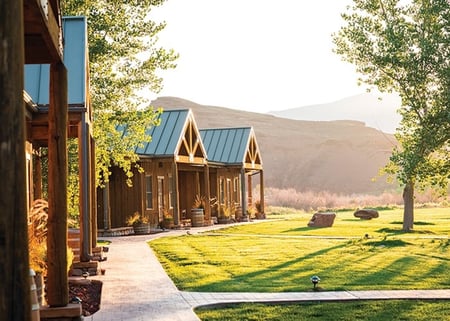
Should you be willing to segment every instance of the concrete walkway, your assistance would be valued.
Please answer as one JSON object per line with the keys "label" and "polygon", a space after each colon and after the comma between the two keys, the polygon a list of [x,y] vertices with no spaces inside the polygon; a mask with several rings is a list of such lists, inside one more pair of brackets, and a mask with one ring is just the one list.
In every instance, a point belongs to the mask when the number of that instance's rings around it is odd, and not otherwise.
{"label": "concrete walkway", "polygon": [[103,286],[100,310],[90,317],[85,317],[85,320],[100,321],[144,321],[148,320],[173,321],[198,321],[199,319],[193,311],[194,307],[204,305],[237,302],[289,302],[312,301],[331,301],[369,299],[450,299],[450,290],[376,291],[342,291],[271,293],[207,293],[179,291],[167,275],[154,254],[145,241],[152,239],[172,235],[193,234],[214,228],[220,228],[220,227],[193,228],[189,230],[178,230],[142,236],[132,236],[108,238],[101,238],[111,241],[107,255],[107,261],[101,263],[101,268],[106,269],[106,275],[95,277],[103,282]]}

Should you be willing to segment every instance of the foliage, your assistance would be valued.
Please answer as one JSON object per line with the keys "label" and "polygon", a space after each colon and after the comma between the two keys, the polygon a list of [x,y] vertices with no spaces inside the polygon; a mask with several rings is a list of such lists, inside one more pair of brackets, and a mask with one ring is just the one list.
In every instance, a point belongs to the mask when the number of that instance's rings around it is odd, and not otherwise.
{"label": "foliage", "polygon": [[[162,79],[158,75],[158,71],[177,67],[174,62],[179,56],[172,50],[167,50],[157,46],[157,34],[165,28],[165,23],[157,23],[151,20],[149,15],[153,7],[162,5],[164,0],[94,1],[64,0],[62,4],[62,12],[66,15],[82,15],[87,17],[88,25],[89,58],[90,78],[90,98],[94,113],[94,136],[96,143],[96,169],[97,185],[101,186],[108,181],[110,165],[120,166],[129,178],[133,175],[132,170],[138,158],[134,150],[140,143],[151,141],[146,131],[148,127],[158,125],[157,117],[161,110],[156,110],[150,106],[150,100],[141,93],[158,92],[162,89]],[[117,128],[126,124],[126,136]],[[131,185],[131,178],[126,182]]]}
{"label": "foliage", "polygon": [[135,226],[143,224],[148,224],[149,222],[149,221],[148,217],[142,214],[141,214],[137,211],[135,212],[127,218],[126,223],[129,226]]}
{"label": "foliage", "polygon": [[196,209],[205,209],[207,203],[207,199],[206,196],[201,195],[197,194],[198,195],[195,195],[193,203],[192,208]]}
{"label": "foliage", "polygon": [[309,302],[293,304],[264,304],[252,303],[230,304],[222,305],[214,307],[202,307],[195,309],[196,314],[204,321],[222,321],[231,320],[252,321],[256,320],[273,321],[308,321],[341,320],[376,321],[395,320],[425,321],[432,320],[445,320],[450,312],[448,301],[442,300],[435,301],[423,300],[361,300],[356,302]]}
{"label": "foliage", "polygon": [[48,211],[48,202],[42,199],[36,199],[31,205],[28,217],[28,228],[29,256],[30,268],[36,272],[45,273],[47,269],[47,248],[46,244]]}
{"label": "foliage", "polygon": [[450,72],[450,3],[446,0],[414,0],[410,1],[392,0],[379,1],[371,0],[354,0],[353,5],[342,17],[347,24],[334,36],[335,50],[345,60],[355,65],[360,75],[359,82],[374,86],[383,92],[397,91],[402,99],[399,112],[403,118],[395,136],[401,145],[395,149],[384,172],[396,176],[399,182],[405,186],[404,193],[405,208],[404,223],[404,230],[412,229],[414,187],[433,186],[446,192],[450,173],[448,153],[450,133],[450,102],[449,98]]}
{"label": "foliage", "polygon": [[417,217],[420,222],[428,223],[418,225],[414,233],[405,233],[397,223],[402,210],[380,211],[380,217],[369,221],[355,218],[352,211],[337,213],[333,228],[309,228],[307,224],[312,214],[298,214],[287,219],[266,220],[251,224],[240,224],[202,234],[168,237],[148,242],[164,267],[179,288],[190,291],[233,292],[283,292],[311,290],[310,276],[318,274],[321,279],[321,287],[325,290],[360,290],[448,288],[450,284],[450,276],[447,272],[450,267],[448,239],[450,228],[448,217],[448,208],[417,209]]}

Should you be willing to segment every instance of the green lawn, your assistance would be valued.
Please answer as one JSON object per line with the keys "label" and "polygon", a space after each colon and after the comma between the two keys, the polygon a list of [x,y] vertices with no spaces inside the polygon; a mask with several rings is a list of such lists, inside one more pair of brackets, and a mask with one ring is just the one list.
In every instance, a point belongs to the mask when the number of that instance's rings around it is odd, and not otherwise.
{"label": "green lawn", "polygon": [[450,259],[449,255],[450,209],[416,209],[416,223],[414,233],[401,233],[402,210],[380,211],[380,217],[370,221],[354,218],[351,212],[338,212],[333,228],[312,228],[306,227],[312,213],[271,215],[272,219],[254,224],[242,224],[216,231],[202,234],[160,238],[149,243],[168,273],[180,289],[191,291],[201,291],[224,292],[230,291],[271,292],[306,291],[311,290],[310,276],[319,275],[321,279],[321,290],[413,289],[450,288]]}
{"label": "green lawn", "polygon": [[388,320],[421,321],[437,321],[450,320],[450,303],[446,301],[389,300],[391,301],[366,301],[350,302],[328,303],[312,303],[285,305],[241,304],[237,305],[230,305],[213,309],[209,308],[199,308],[195,310],[200,319],[204,321],[234,321],[236,320],[245,321],[317,321],[321,320],[346,321],[384,321]]}

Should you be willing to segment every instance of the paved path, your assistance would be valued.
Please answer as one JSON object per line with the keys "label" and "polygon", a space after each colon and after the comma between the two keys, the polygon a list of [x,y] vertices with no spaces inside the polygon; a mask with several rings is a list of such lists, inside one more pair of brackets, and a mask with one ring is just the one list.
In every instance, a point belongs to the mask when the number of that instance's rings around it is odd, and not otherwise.
{"label": "paved path", "polygon": [[[142,236],[132,236],[109,238],[104,238],[112,241],[107,254],[108,260],[101,263],[101,268],[106,269],[106,275],[96,277],[103,282],[101,309],[92,316],[84,318],[85,320],[98,321],[145,321],[149,320],[168,321],[198,321],[199,319],[193,311],[194,307],[203,305],[236,302],[288,302],[311,301],[331,301],[369,299],[450,299],[450,290],[385,291],[344,291],[310,292],[276,293],[207,293],[179,291],[163,269],[153,252],[148,246],[146,241],[163,236],[187,234],[186,229]],[[192,228],[188,233],[196,233],[210,228]]]}

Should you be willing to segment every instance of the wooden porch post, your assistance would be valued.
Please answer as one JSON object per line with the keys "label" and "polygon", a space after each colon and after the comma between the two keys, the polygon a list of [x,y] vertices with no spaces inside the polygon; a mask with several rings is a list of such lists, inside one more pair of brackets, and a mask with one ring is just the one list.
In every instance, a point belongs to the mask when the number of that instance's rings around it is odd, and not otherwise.
{"label": "wooden porch post", "polygon": [[80,188],[80,262],[89,262],[92,256],[91,249],[91,231],[90,202],[89,175],[90,169],[88,161],[89,143],[87,139],[88,127],[85,120],[85,116],[83,113],[82,119],[79,125],[78,141],[79,143],[79,166]]}
{"label": "wooden porch post", "polygon": [[103,228],[105,231],[109,229],[111,229],[111,217],[110,202],[110,198],[109,183],[108,181],[103,189],[102,187],[103,197],[103,217],[104,219],[103,224]]}
{"label": "wooden porch post", "polygon": [[21,0],[1,0],[0,5],[0,54],[1,59],[0,64],[0,118],[2,123],[0,127],[0,176],[3,182],[0,186],[0,254],[0,315],[0,320],[9,320],[28,321],[31,317],[27,230],[25,140],[25,122],[23,93],[24,55],[23,4]]}
{"label": "wooden porch post", "polygon": [[95,144],[90,132],[88,137],[89,141],[89,166],[90,168],[89,175],[90,195],[91,193],[90,202],[90,210],[92,222],[91,227],[91,239],[92,243],[91,247],[93,248],[97,247],[97,210],[96,203],[97,205],[96,196],[96,192],[95,169]]}
{"label": "wooden porch post", "polygon": [[260,199],[261,213],[265,213],[265,204],[264,199],[265,201],[264,192],[264,183],[263,170],[260,170]]}
{"label": "wooden porch post", "polygon": [[67,178],[68,174],[67,151],[67,129],[68,113],[67,80],[67,72],[63,63],[51,64],[50,71],[50,105],[48,118],[49,122],[48,155],[48,188],[49,200],[47,247],[48,270],[47,289],[47,301],[50,307],[66,306],[68,302],[67,244],[67,216],[68,212],[67,207]]}
{"label": "wooden porch post", "polygon": [[245,168],[242,168],[241,171],[241,180],[240,178],[241,184],[241,206],[243,215],[246,216],[247,214],[247,210],[248,206],[246,201],[247,197],[246,189],[245,170]]}
{"label": "wooden porch post", "polygon": [[209,221],[208,222],[208,224],[210,224],[211,218],[210,196],[210,182],[209,171],[209,167],[210,166],[206,165],[204,167],[204,177],[205,191],[205,195],[207,199],[207,203],[205,209],[204,208],[205,214],[205,220]]}
{"label": "wooden porch post", "polygon": [[179,203],[179,186],[178,167],[176,161],[173,161],[173,185],[172,187],[174,195],[173,194],[174,200],[174,223],[175,225],[179,225],[181,220],[181,215]]}

